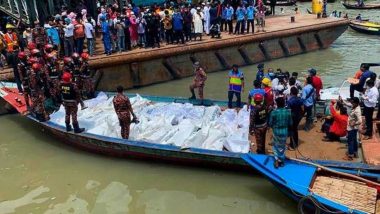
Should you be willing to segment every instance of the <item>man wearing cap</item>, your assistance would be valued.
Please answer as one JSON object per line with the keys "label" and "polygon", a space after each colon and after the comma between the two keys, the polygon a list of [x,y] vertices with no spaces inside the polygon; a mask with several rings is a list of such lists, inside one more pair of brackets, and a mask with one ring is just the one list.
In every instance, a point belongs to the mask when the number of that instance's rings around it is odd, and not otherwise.
{"label": "man wearing cap", "polygon": [[210,2],[206,2],[206,4],[203,9],[204,19],[204,30],[207,35],[211,34],[210,33],[210,20],[211,22],[210,13]]}
{"label": "man wearing cap", "polygon": [[253,89],[249,91],[248,100],[247,111],[249,107],[251,110],[254,109],[254,108],[256,104],[254,100],[254,96],[257,94],[261,94],[264,98],[265,96],[265,90],[261,88],[261,82],[257,80],[256,79],[253,83],[254,87]]}
{"label": "man wearing cap", "polygon": [[6,26],[7,33],[4,34],[3,37],[5,41],[6,45],[6,57],[8,65],[12,67],[15,79],[19,93],[23,92],[22,86],[17,67],[18,62],[17,57],[19,45],[17,34],[14,31],[15,26],[12,26],[14,25],[8,23]]}
{"label": "man wearing cap", "polygon": [[241,106],[241,94],[244,90],[244,76],[243,72],[239,70],[238,65],[234,64],[231,71],[229,71],[228,78],[229,76],[229,81],[228,100],[228,107],[231,108],[232,108],[232,104],[233,96],[235,95],[237,99],[236,106],[236,107],[240,108]]}
{"label": "man wearing cap", "polygon": [[193,83],[189,86],[192,96],[188,99],[196,99],[195,92],[195,88],[198,88],[198,95],[200,100],[202,101],[204,97],[203,95],[203,91],[205,84],[206,79],[207,81],[207,76],[203,68],[201,67],[199,62],[195,62],[194,65],[194,76]]}
{"label": "man wearing cap", "polygon": [[265,96],[265,102],[266,106],[270,111],[273,107],[274,101],[274,97],[273,90],[271,86],[271,80],[269,78],[265,77],[262,81],[262,85],[264,86]]}
{"label": "man wearing cap", "polygon": [[[254,135],[256,140],[256,153],[259,154],[265,154],[265,143],[267,127],[268,111],[266,106],[265,105],[264,97],[261,93],[256,93],[253,97],[254,108],[250,110],[250,116],[249,133],[250,135]],[[251,146],[250,149],[252,153],[253,151],[253,145],[251,142]]]}
{"label": "man wearing cap", "polygon": [[70,73],[68,72],[64,72],[62,76],[61,91],[62,98],[64,109],[65,107],[65,118],[66,130],[67,132],[72,131],[72,127],[70,123],[70,118],[72,119],[72,123],[74,130],[75,133],[80,133],[84,131],[86,129],[78,127],[80,126],[77,120],[78,104],[79,103],[81,98],[80,91],[75,83],[72,82],[72,77]]}
{"label": "man wearing cap", "polygon": [[35,113],[36,119],[42,122],[50,119],[47,113],[46,112],[44,104],[45,97],[44,96],[44,88],[43,90],[44,85],[43,81],[41,77],[42,67],[42,65],[38,63],[33,63],[31,67],[30,80],[30,85],[29,83],[30,91],[30,95],[32,103],[31,110],[32,108],[33,113]]}
{"label": "man wearing cap", "polygon": [[257,79],[260,83],[264,77],[265,73],[264,75],[264,64],[261,63],[257,65],[258,70],[256,76],[256,81]]}

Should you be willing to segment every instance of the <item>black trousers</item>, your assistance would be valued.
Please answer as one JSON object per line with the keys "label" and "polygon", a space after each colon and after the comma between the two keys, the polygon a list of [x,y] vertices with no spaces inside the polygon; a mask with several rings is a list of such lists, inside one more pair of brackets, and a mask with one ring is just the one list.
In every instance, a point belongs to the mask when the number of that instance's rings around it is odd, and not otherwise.
{"label": "black trousers", "polygon": [[130,50],[132,49],[131,46],[130,33],[129,28],[125,28],[128,30],[124,30],[125,38],[125,48],[126,50]]}
{"label": "black trousers", "polygon": [[298,127],[301,120],[303,116],[304,115],[296,114],[292,114],[292,123],[290,135],[290,147],[294,149],[295,148],[297,148],[299,144]]}
{"label": "black trousers", "polygon": [[243,34],[244,32],[244,20],[239,20],[241,21],[237,21],[235,28],[235,32],[233,33],[238,34],[240,34],[238,33]]}
{"label": "black trousers", "polygon": [[173,43],[173,30],[171,29],[167,30],[165,30],[165,35],[167,44]]}
{"label": "black trousers", "polygon": [[373,134],[373,117],[374,107],[370,107],[364,106],[364,110],[363,113],[365,117],[366,127],[365,135],[368,136],[372,136]]}
{"label": "black trousers", "polygon": [[272,15],[275,15],[275,5],[272,5],[270,6]]}
{"label": "black trousers", "polygon": [[233,34],[233,27],[232,20],[227,20],[228,27],[230,35],[232,32]]}
{"label": "black trousers", "polygon": [[176,43],[178,44],[179,42],[180,39],[181,41],[181,43],[184,44],[184,39],[183,30],[176,30],[174,31]]}
{"label": "black trousers", "polygon": [[250,28],[250,24],[252,28],[252,33],[254,33],[254,19],[248,19],[247,22],[247,33],[249,33]]}
{"label": "black trousers", "polygon": [[351,84],[350,87],[350,98],[353,98],[354,96],[354,94],[355,90],[361,92],[363,92],[363,87],[359,86],[360,85],[355,85]]}
{"label": "black trousers", "polygon": [[237,99],[236,103],[237,105],[235,106],[240,108],[241,106],[241,92],[232,91],[228,91],[228,108],[232,108],[232,104],[233,96],[235,95]]}

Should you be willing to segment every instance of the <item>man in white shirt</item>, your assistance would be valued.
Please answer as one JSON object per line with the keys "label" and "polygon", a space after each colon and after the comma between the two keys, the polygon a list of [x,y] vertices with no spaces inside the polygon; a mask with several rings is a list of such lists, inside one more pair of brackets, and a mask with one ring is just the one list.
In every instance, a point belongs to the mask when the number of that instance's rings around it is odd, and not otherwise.
{"label": "man in white shirt", "polygon": [[73,52],[74,48],[74,37],[73,39],[74,31],[74,26],[69,18],[66,18],[65,20],[65,24],[63,29],[64,31],[64,46],[65,56],[71,56]]}
{"label": "man in white shirt", "polygon": [[363,113],[365,117],[366,125],[366,129],[363,140],[367,140],[372,138],[373,132],[373,113],[376,106],[377,101],[379,97],[379,92],[377,88],[373,86],[375,84],[373,80],[368,80],[366,83],[367,88],[363,97],[364,103],[364,109]]}
{"label": "man in white shirt", "polygon": [[94,47],[95,31],[93,26],[91,22],[91,18],[88,18],[88,21],[84,23],[85,30],[85,34],[87,41],[87,46],[88,52],[90,56],[93,56],[94,52]]}

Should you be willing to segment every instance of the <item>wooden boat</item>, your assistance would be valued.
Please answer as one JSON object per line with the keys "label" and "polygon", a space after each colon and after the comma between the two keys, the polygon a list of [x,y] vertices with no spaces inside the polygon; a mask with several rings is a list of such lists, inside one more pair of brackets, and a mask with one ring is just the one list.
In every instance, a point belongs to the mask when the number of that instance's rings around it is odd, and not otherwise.
{"label": "wooden boat", "polygon": [[380,23],[365,21],[351,21],[349,25],[352,29],[358,32],[371,35],[380,35]]}
{"label": "wooden boat", "polygon": [[[200,166],[208,166],[220,168],[246,170],[250,168],[248,164],[241,158],[242,153],[236,153],[225,151],[217,151],[195,148],[183,148],[172,145],[166,145],[151,143],[140,141],[135,141],[109,137],[87,133],[75,134],[71,132],[66,132],[65,127],[59,125],[50,121],[46,122],[40,122],[30,114],[26,117],[36,124],[40,126],[45,132],[50,134],[58,139],[62,142],[91,152],[104,154],[115,157],[136,158],[142,159],[159,160],[180,164],[184,164]],[[312,160],[327,167],[334,167],[340,170],[346,170],[353,174],[356,174],[374,179],[380,179],[380,167],[361,163],[321,160]],[[17,89],[9,88],[5,89],[0,86],[0,96],[16,108],[22,115],[26,110],[25,106],[14,100],[23,100],[22,96],[17,93]],[[183,103],[190,102],[196,105],[201,104],[196,100],[189,100],[184,98],[149,96],[142,96],[154,102],[170,102]],[[212,105],[227,106],[227,102],[223,101],[208,100],[203,102],[204,105]],[[133,93],[127,96],[134,97]],[[109,93],[110,97],[114,93]]]}
{"label": "wooden boat", "polygon": [[277,169],[273,166],[274,160],[273,156],[263,155],[245,154],[242,157],[247,163],[262,174],[277,187],[288,196],[292,199],[298,202],[298,209],[299,213],[355,213],[359,214],[366,213],[370,213],[374,214],[380,212],[380,184],[375,182],[370,181],[357,176],[339,172],[320,166],[314,164],[310,164],[304,161],[290,160],[285,161],[285,165]]}
{"label": "wooden boat", "polygon": [[343,2],[342,1],[343,6],[347,9],[354,9],[361,10],[376,9],[380,9],[380,4],[368,3],[367,5],[367,3],[362,6],[359,6],[354,4],[350,4]]}
{"label": "wooden boat", "polygon": [[[289,0],[285,1],[278,1],[276,2],[276,6],[291,6],[295,5],[297,1],[295,0]],[[267,5],[270,5],[270,1],[265,1],[266,6]]]}

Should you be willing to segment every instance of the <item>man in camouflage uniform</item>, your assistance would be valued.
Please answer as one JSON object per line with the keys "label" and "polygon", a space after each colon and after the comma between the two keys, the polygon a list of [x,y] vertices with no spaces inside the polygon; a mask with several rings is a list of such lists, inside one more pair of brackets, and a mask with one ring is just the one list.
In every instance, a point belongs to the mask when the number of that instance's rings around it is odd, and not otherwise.
{"label": "man in camouflage uniform", "polygon": [[28,66],[27,59],[28,55],[24,52],[19,52],[18,54],[19,62],[17,66],[18,66],[18,70],[20,78],[21,82],[22,80],[23,93],[26,105],[28,110],[30,109],[29,95],[30,95],[29,79],[30,73],[30,67]]}
{"label": "man in camouflage uniform", "polygon": [[54,54],[50,53],[46,55],[46,60],[45,69],[49,88],[49,92],[55,106],[59,107],[61,103],[60,88],[60,81],[61,73],[59,69],[59,65],[57,60]]}
{"label": "man in camouflage uniform", "polygon": [[82,61],[81,72],[81,77],[83,85],[83,95],[87,98],[94,98],[95,96],[95,89],[93,81],[91,77],[91,74],[88,62],[89,56],[89,54],[85,52],[81,54]]}
{"label": "man in camouflage uniform", "polygon": [[195,92],[195,88],[198,88],[198,95],[200,100],[203,100],[204,96],[203,95],[203,91],[205,84],[206,79],[207,81],[207,76],[204,70],[200,65],[199,62],[195,62],[194,65],[195,70],[194,71],[194,76],[193,83],[189,86],[192,96],[188,99],[196,99]]}
{"label": "man in camouflage uniform", "polygon": [[77,120],[78,104],[80,101],[80,92],[78,88],[75,83],[72,82],[72,77],[70,73],[68,72],[64,72],[62,76],[61,91],[62,99],[65,110],[65,118],[66,130],[67,132],[72,131],[72,127],[70,123],[70,117],[72,120],[72,124],[74,129],[74,133],[80,133],[84,131],[86,129],[78,127],[80,126]]}
{"label": "man in camouflage uniform", "polygon": [[[118,117],[121,128],[121,135],[123,139],[127,139],[129,138],[130,126],[131,122],[138,122],[138,121],[133,111],[129,98],[123,94],[123,90],[124,90],[122,86],[118,86],[117,89],[118,94],[114,97],[113,102],[114,108],[116,113]],[[131,114],[133,117],[132,121],[131,119]]]}
{"label": "man in camouflage uniform", "polygon": [[44,94],[44,85],[42,80],[41,79],[40,74],[42,71],[42,65],[38,63],[34,63],[32,66],[32,71],[30,74],[30,85],[29,83],[30,89],[30,93],[32,104],[32,110],[38,120],[42,122],[50,119],[45,109],[44,103],[45,99]]}
{"label": "man in camouflage uniform", "polygon": [[[265,143],[266,139],[267,123],[268,112],[264,100],[264,95],[258,93],[253,96],[253,102],[250,104],[255,106],[252,109],[251,107],[250,114],[249,134],[254,135],[256,140],[256,153],[259,154],[265,154]],[[253,152],[253,145],[251,142],[251,152]]]}
{"label": "man in camouflage uniform", "polygon": [[36,21],[34,22],[35,26],[32,31],[32,35],[35,45],[36,43],[37,49],[39,49],[42,53],[44,50],[44,46],[47,42],[47,36],[43,27],[41,27],[39,21]]}

